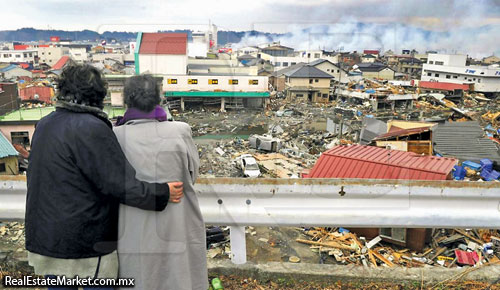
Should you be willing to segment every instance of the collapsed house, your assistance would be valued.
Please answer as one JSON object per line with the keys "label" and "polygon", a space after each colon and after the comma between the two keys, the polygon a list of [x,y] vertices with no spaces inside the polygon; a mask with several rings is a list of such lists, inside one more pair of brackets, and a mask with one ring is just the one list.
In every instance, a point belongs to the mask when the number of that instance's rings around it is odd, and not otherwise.
{"label": "collapsed house", "polygon": [[[311,178],[333,178],[378,179],[415,180],[452,180],[452,168],[457,164],[457,160],[452,158],[419,155],[412,152],[405,152],[397,150],[390,150],[372,146],[354,145],[352,146],[337,146],[323,153],[306,177]],[[379,235],[386,241],[407,247],[413,250],[422,250],[430,236],[430,230],[421,228],[409,229],[377,228],[356,228],[351,230],[371,240]]]}

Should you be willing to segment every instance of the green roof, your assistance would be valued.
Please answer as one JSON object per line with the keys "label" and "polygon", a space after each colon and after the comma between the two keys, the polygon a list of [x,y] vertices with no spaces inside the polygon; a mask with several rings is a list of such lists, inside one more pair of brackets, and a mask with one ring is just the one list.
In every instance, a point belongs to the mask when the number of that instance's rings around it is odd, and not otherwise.
{"label": "green roof", "polygon": [[[0,116],[0,122],[5,122],[28,121],[38,121],[42,118],[46,116],[55,110],[55,107],[51,106],[51,107],[38,108],[26,109],[22,109],[11,112],[3,116]],[[119,116],[123,116],[125,112],[125,108],[104,107],[104,111],[109,115],[107,116],[111,119],[115,118]]]}
{"label": "green roof", "polygon": [[0,158],[3,158],[11,156],[16,156],[19,154],[18,153],[13,146],[1,132],[0,135]]}
{"label": "green roof", "polygon": [[251,92],[229,91],[170,91],[165,93],[165,97],[193,97],[212,98],[225,97],[248,98],[268,98],[270,94],[267,92]]}

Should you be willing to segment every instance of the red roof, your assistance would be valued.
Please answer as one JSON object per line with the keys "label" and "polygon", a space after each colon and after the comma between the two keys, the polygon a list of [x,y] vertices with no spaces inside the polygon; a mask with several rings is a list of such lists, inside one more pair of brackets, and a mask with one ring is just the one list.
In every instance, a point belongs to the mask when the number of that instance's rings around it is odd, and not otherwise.
{"label": "red roof", "polygon": [[421,88],[432,89],[450,91],[452,91],[456,89],[467,91],[469,90],[469,85],[444,82],[436,82],[424,81],[420,81],[419,83],[419,87]]}
{"label": "red roof", "polygon": [[350,178],[373,179],[390,179],[413,180],[446,180],[453,167],[458,163],[456,159],[440,157],[419,155],[412,152],[407,152],[395,150],[391,150],[370,146],[355,145],[351,146],[337,146],[323,153],[312,169],[309,178]]}
{"label": "red roof", "polygon": [[366,54],[379,54],[379,51],[377,50],[364,50],[363,53]]}
{"label": "red roof", "polygon": [[21,89],[19,91],[20,96],[21,100],[35,100],[35,95],[39,95],[36,99],[47,103],[51,103],[51,98],[53,95],[53,89],[50,87],[39,86],[35,87],[29,87]]}
{"label": "red roof", "polygon": [[139,53],[142,54],[162,54],[185,55],[187,52],[187,33],[143,33]]}
{"label": "red roof", "polygon": [[27,50],[29,47],[29,45],[19,44],[15,45],[14,46],[14,50]]}
{"label": "red roof", "polygon": [[53,65],[52,69],[57,70],[61,69],[66,65],[70,58],[68,57],[70,56],[62,56],[57,62],[57,63]]}

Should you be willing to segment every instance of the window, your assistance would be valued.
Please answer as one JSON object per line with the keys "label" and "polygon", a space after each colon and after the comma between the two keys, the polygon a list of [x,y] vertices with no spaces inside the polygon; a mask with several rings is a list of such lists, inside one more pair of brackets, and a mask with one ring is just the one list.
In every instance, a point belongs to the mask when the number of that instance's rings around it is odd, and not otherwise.
{"label": "window", "polygon": [[209,85],[218,85],[218,79],[209,79],[208,82]]}
{"label": "window", "polygon": [[452,77],[450,75],[446,75],[446,78],[449,79]]}
{"label": "window", "polygon": [[30,141],[29,138],[29,132],[25,131],[20,131],[22,132],[11,132],[11,139],[13,144],[20,144],[25,146],[29,146]]}
{"label": "window", "polygon": [[406,241],[406,229],[404,228],[381,228],[380,231],[380,236],[391,240],[405,243]]}
{"label": "window", "polygon": [[296,97],[301,98],[303,97],[303,94],[296,94]]}
{"label": "window", "polygon": [[20,54],[16,54],[15,56],[16,58],[20,58],[22,56]]}
{"label": "window", "polygon": [[29,53],[29,57],[32,57],[34,55],[31,53]]}
{"label": "window", "polygon": [[292,67],[294,65],[296,65],[296,62],[291,62]]}
{"label": "window", "polygon": [[439,77],[439,74],[437,73],[436,72],[435,77]]}
{"label": "window", "polygon": [[169,84],[177,84],[177,79],[168,79],[167,82]]}
{"label": "window", "polygon": [[478,83],[481,83],[481,79],[478,79]]}
{"label": "window", "polygon": [[319,81],[319,79],[315,79],[315,82],[318,83]]}
{"label": "window", "polygon": [[327,69],[327,72],[330,72],[330,69]]}
{"label": "window", "polygon": [[322,94],[323,98],[328,98],[328,94],[323,94],[323,96]]}
{"label": "window", "polygon": [[26,53],[24,53],[23,56],[25,58],[27,58],[28,54]]}
{"label": "window", "polygon": [[320,58],[320,53],[315,53],[314,56],[314,58]]}
{"label": "window", "polygon": [[40,53],[43,55],[45,55],[45,52]]}
{"label": "window", "polygon": [[309,84],[312,84],[313,83],[313,79],[309,79]]}
{"label": "window", "polygon": [[340,71],[341,70],[337,69],[337,73],[340,73]]}
{"label": "window", "polygon": [[453,78],[456,79],[459,77],[457,75],[453,75]]}
{"label": "window", "polygon": [[473,78],[473,81],[476,81],[476,78]]}
{"label": "window", "polygon": [[317,94],[318,97],[321,97],[321,93],[319,91]]}
{"label": "window", "polygon": [[433,64],[434,62],[433,61],[429,61],[429,64]]}
{"label": "window", "polygon": [[275,62],[275,66],[279,66],[277,67],[281,66],[281,63],[280,62]]}
{"label": "window", "polygon": [[6,168],[5,163],[0,163],[0,172],[6,172]]}
{"label": "window", "polygon": [[48,52],[48,55],[51,55],[51,52]]}
{"label": "window", "polygon": [[440,61],[436,61],[435,64],[438,65],[444,65],[444,62]]}
{"label": "window", "polygon": [[288,62],[283,62],[283,67],[287,67],[288,66]]}
{"label": "window", "polygon": [[198,79],[188,79],[188,84],[198,84]]}
{"label": "window", "polygon": [[249,85],[258,85],[258,80],[249,80]]}
{"label": "window", "polygon": [[229,79],[229,85],[238,85],[238,80],[236,79]]}
{"label": "window", "polygon": [[4,54],[3,57],[6,58],[8,57],[8,54]]}

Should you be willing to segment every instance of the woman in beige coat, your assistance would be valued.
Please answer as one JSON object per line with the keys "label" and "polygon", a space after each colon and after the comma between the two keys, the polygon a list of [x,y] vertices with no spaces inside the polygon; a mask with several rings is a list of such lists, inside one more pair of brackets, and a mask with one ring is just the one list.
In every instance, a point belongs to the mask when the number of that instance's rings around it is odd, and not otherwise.
{"label": "woman in beige coat", "polygon": [[139,180],[162,183],[173,181],[183,181],[184,197],[179,203],[169,203],[166,210],[159,212],[149,212],[126,206],[120,206],[118,253],[119,257],[119,277],[135,278],[135,289],[149,289],[204,290],[208,289],[208,279],[207,275],[205,227],[193,186],[198,174],[199,164],[198,153],[192,139],[190,126],[185,123],[167,121],[166,113],[160,106],[160,93],[154,77],[144,75],[131,77],[126,83],[124,91],[124,99],[128,108],[123,118],[117,122],[114,131],[127,158],[135,169]]}

